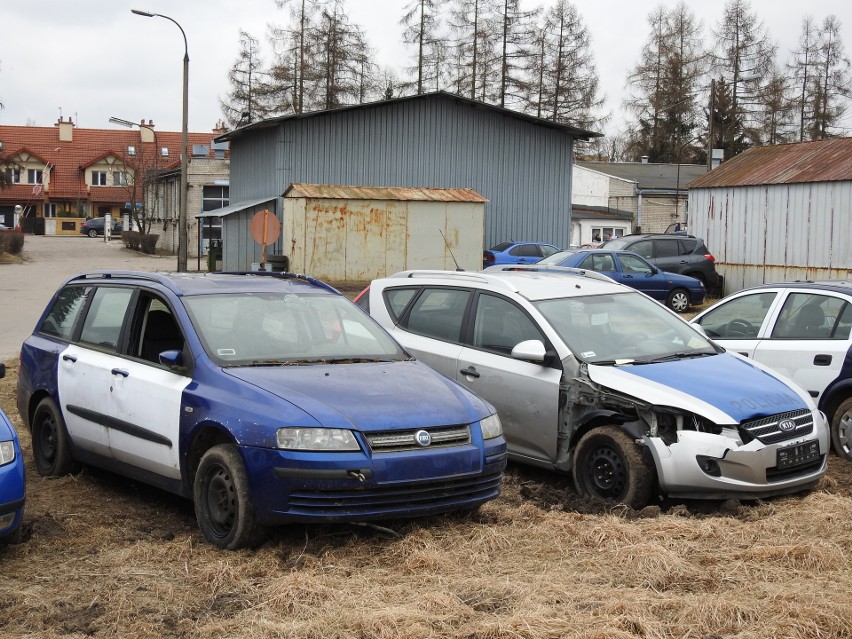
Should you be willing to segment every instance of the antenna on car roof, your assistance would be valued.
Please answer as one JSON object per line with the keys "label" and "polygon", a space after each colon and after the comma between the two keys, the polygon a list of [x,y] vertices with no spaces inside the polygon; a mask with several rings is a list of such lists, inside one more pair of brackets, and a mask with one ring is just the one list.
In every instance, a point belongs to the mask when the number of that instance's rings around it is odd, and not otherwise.
{"label": "antenna on car roof", "polygon": [[442,230],[440,228],[439,231],[444,241],[445,245],[453,260],[456,267],[456,271],[464,271],[464,269],[460,268],[456,259],[452,251]]}

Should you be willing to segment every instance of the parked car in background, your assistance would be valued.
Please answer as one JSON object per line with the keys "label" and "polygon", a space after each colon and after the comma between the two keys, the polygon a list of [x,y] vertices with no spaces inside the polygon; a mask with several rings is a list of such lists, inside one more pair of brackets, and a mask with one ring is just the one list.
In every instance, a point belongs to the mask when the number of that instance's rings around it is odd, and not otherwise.
{"label": "parked car in background", "polygon": [[503,242],[483,252],[483,268],[503,264],[530,264],[559,251],[559,248],[550,244],[534,242]]}
{"label": "parked car in background", "polygon": [[[105,217],[97,217],[83,221],[80,226],[80,233],[87,235],[92,238],[105,235]],[[122,231],[122,223],[118,221],[113,220],[111,228],[111,234],[120,234]]]}
{"label": "parked car in background", "polygon": [[9,227],[4,224],[0,223],[0,232],[4,231],[11,230],[10,227]]}
{"label": "parked car in background", "polygon": [[55,294],[21,352],[16,406],[32,434],[34,462],[40,475],[57,476],[72,472],[84,461],[193,499],[200,530],[210,543],[229,550],[257,543],[267,526],[295,522],[339,522],[414,517],[475,508],[498,496],[506,459],[506,444],[495,409],[466,389],[411,358],[377,323],[334,289],[314,279],[287,273],[175,274],[96,272],[71,277]]}
{"label": "parked car in background", "polygon": [[502,422],[511,460],[572,474],[579,494],[614,500],[640,509],[656,496],[703,498],[759,498],[808,489],[824,474],[830,444],[826,420],[808,395],[761,365],[724,351],[687,323],[643,294],[592,271],[538,266],[498,266],[479,273],[440,271],[408,271],[374,281],[358,301],[414,355],[451,379],[455,379],[496,406]]}
{"label": "parked car in background", "polygon": [[706,290],[712,291],[720,287],[720,279],[715,268],[715,259],[702,239],[681,232],[660,234],[632,234],[604,242],[601,248],[612,250],[627,250],[636,253],[664,271],[685,275],[701,280]]}
{"label": "parked car in background", "polygon": [[564,251],[552,255],[537,262],[538,266],[552,265],[579,268],[603,273],[615,281],[636,289],[663,303],[676,312],[684,312],[692,305],[700,305],[703,301],[706,293],[703,283],[696,278],[663,271],[633,252],[602,249],[588,249],[584,250]]}
{"label": "parked car in background", "polygon": [[[0,409],[0,543],[7,542],[19,542],[22,537],[22,525],[25,502],[25,471],[21,448],[15,428],[4,412]],[[5,377],[5,365],[0,361],[0,378]]]}
{"label": "parked car in background", "polygon": [[762,285],[743,290],[722,300],[693,319],[709,337],[726,348],[765,365],[795,381],[813,398],[829,420],[833,446],[838,455],[852,462],[852,327],[852,283],[845,281],[824,281],[820,282],[794,282]]}

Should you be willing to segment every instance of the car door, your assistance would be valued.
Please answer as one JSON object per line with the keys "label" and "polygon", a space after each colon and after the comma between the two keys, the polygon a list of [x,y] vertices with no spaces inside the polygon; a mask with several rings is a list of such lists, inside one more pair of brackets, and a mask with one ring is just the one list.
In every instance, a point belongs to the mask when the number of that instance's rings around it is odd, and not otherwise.
{"label": "car door", "polygon": [[537,245],[533,244],[521,244],[509,250],[510,262],[520,264],[526,264],[538,262],[542,257],[541,253]]}
{"label": "car door", "polygon": [[547,339],[529,314],[513,301],[494,293],[478,291],[464,344],[459,355],[454,377],[459,382],[494,405],[500,417],[510,452],[514,455],[537,461],[553,462],[556,458],[559,411],[559,388],[562,368],[511,358],[512,347],[525,340],[539,340],[548,345]]}
{"label": "car door", "polygon": [[579,268],[599,272],[608,276],[617,282],[622,282],[622,274],[619,272],[612,254],[608,253],[590,253],[580,263]]}
{"label": "car door", "polygon": [[133,293],[132,289],[124,287],[98,286],[94,291],[84,318],[78,341],[70,345],[62,352],[58,363],[57,382],[60,405],[68,433],[75,445],[87,451],[106,456],[111,456],[108,434],[113,412],[113,382],[123,359],[118,354],[123,327]]}
{"label": "car door", "polygon": [[657,300],[664,300],[668,292],[665,277],[661,271],[643,259],[638,256],[626,254],[615,254],[620,266],[621,282],[638,290]]}
{"label": "car door", "polygon": [[113,417],[109,431],[110,448],[115,459],[174,480],[180,478],[179,452],[179,428],[183,392],[192,379],[183,371],[174,371],[159,363],[159,352],[171,350],[184,350],[185,341],[173,311],[163,299],[145,294],[141,296],[131,325],[127,356],[115,368],[112,385]]}
{"label": "car door", "polygon": [[702,327],[707,336],[725,348],[750,358],[754,357],[756,348],[763,338],[768,335],[783,296],[781,290],[762,289],[734,296],[719,304],[703,314],[695,318],[694,322]]}
{"label": "car door", "polygon": [[[414,299],[407,303],[398,323],[389,332],[415,357],[450,378],[456,378],[457,361],[461,348],[461,332],[472,294],[469,289],[432,286],[425,286],[418,290],[414,290]],[[392,318],[397,313],[406,296],[410,295],[413,289],[404,287],[399,289],[386,289],[384,297],[386,306]]]}
{"label": "car door", "polygon": [[752,356],[755,360],[792,379],[808,392],[813,398],[818,399],[829,383],[838,377],[850,347],[850,327],[852,323],[852,310],[848,301],[841,296],[820,292],[788,292],[774,320],[767,338],[759,341]]}

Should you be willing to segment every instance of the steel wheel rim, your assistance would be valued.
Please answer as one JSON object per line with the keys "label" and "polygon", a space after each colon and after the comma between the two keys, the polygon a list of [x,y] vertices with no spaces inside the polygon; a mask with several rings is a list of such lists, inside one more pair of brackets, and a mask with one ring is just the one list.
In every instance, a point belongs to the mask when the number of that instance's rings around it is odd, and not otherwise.
{"label": "steel wheel rim", "polygon": [[48,465],[52,464],[55,459],[57,450],[57,426],[55,420],[47,416],[42,422],[38,433],[39,451],[40,458]]}
{"label": "steel wheel rim", "polygon": [[850,454],[850,437],[852,437],[852,409],[843,414],[840,419],[838,425],[838,439],[840,446],[847,456]]}
{"label": "steel wheel rim", "polygon": [[594,493],[602,497],[618,499],[624,494],[627,481],[627,472],[623,461],[616,451],[609,447],[599,447],[593,451],[590,456],[586,476]]}
{"label": "steel wheel rim", "polygon": [[236,516],[237,509],[236,496],[236,487],[230,473],[224,468],[220,466],[213,470],[208,474],[205,498],[208,513],[211,526],[218,536],[224,537],[232,530]]}

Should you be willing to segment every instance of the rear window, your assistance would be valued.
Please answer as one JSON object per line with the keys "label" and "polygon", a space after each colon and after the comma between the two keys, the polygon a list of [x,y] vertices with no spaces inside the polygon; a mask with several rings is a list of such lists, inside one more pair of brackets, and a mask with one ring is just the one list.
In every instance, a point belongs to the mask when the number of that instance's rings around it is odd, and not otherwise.
{"label": "rear window", "polygon": [[73,330],[89,288],[81,286],[75,286],[64,289],[60,292],[53,306],[40,327],[40,332],[67,340],[72,339]]}
{"label": "rear window", "polygon": [[503,242],[492,247],[489,250],[496,252],[500,252],[504,251],[513,245],[512,244],[511,242]]}

